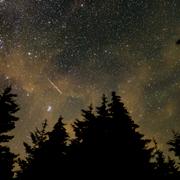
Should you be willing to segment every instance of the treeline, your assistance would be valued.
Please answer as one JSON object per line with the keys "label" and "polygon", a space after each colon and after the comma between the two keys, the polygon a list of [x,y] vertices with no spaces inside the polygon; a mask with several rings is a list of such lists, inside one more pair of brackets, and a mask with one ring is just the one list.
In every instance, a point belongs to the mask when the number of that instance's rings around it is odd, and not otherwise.
{"label": "treeline", "polygon": [[[18,119],[15,115],[19,108],[15,101],[16,95],[11,92],[11,87],[7,87],[0,96],[0,180],[9,180],[13,179],[20,180],[49,179],[55,180],[62,179],[105,179],[103,178],[112,179],[145,178],[147,179],[156,177],[163,178],[169,178],[180,177],[178,164],[170,157],[166,157],[162,151],[158,149],[157,143],[145,138],[138,130],[138,125],[132,120],[122,102],[120,97],[113,91],[109,102],[104,94],[100,105],[93,109],[90,105],[86,110],[82,110],[82,120],[75,120],[72,126],[75,136],[74,138],[70,137],[65,128],[62,117],[59,118],[51,131],[47,130],[48,123],[45,120],[41,127],[30,134],[32,144],[24,143],[27,158],[21,159],[15,154],[5,144],[14,138],[7,133],[15,128],[15,123]],[[180,133],[174,133],[173,138],[168,142],[171,152],[172,150],[179,159],[180,157]],[[14,172],[14,168],[17,163],[21,170]],[[155,144],[150,146],[150,143]]]}

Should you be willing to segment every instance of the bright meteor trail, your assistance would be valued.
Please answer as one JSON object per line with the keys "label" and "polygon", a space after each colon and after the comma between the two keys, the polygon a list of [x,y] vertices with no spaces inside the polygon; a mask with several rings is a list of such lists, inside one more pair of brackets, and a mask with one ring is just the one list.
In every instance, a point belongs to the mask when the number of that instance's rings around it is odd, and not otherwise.
{"label": "bright meteor trail", "polygon": [[48,80],[53,87],[61,94],[62,94],[62,91],[51,81],[48,77]]}

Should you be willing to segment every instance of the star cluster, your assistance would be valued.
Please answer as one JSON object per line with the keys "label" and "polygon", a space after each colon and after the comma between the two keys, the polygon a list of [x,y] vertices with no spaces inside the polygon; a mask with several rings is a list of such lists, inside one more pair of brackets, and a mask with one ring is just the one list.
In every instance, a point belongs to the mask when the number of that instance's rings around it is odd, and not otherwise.
{"label": "star cluster", "polygon": [[46,117],[52,126],[61,113],[69,123],[80,116],[80,109],[91,103],[96,104],[99,100],[102,93],[108,94],[113,90],[117,91],[121,96],[131,115],[135,121],[141,125],[141,129],[147,136],[154,137],[164,145],[168,138],[171,130],[180,128],[178,108],[180,104],[180,47],[175,43],[180,33],[179,25],[180,4],[179,0],[97,0],[13,0],[0,1],[0,76],[1,88],[12,83],[14,91],[19,95],[19,102],[21,109],[19,113],[20,119],[14,132],[16,137],[13,143],[14,150],[18,152],[22,152],[22,141],[27,141],[29,133],[36,127],[40,125]]}

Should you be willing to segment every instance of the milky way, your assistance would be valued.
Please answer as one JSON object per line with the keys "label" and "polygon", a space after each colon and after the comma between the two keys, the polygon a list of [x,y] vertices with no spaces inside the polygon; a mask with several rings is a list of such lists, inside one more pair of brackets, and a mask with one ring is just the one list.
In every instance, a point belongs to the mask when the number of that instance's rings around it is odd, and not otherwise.
{"label": "milky way", "polygon": [[13,91],[18,94],[18,102],[21,108],[19,114],[20,120],[17,124],[16,128],[13,132],[15,138],[12,144],[13,150],[17,152],[23,152],[22,141],[28,141],[29,132],[32,131],[41,124],[43,120],[47,118],[51,127],[61,113],[67,122],[71,122],[76,118],[80,116],[80,109],[85,107],[91,103],[96,104],[100,99],[102,93],[110,94],[112,90],[117,91],[121,96],[133,119],[141,126],[140,130],[148,136],[156,138],[161,145],[164,146],[171,133],[171,129],[180,130],[180,118],[178,110],[180,103],[180,47],[175,43],[180,35],[180,0],[97,0],[13,0],[0,1],[0,85],[2,88],[12,83]]}

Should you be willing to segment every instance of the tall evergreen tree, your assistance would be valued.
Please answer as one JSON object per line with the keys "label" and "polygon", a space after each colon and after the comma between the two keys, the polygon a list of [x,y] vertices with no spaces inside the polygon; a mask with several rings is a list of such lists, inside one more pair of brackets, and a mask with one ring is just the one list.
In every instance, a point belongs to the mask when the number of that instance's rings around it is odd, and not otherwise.
{"label": "tall evergreen tree", "polygon": [[46,129],[47,127],[47,122],[46,120],[42,123],[42,127],[40,128],[36,128],[36,130],[35,131],[30,133],[30,135],[32,143],[30,144],[24,142],[25,152],[26,150],[26,156],[25,160],[19,159],[19,161],[20,171],[17,173],[18,179],[32,179],[36,177],[36,173],[38,176],[38,169],[42,167],[37,168],[39,164],[38,163],[36,167],[36,163],[40,160],[39,159],[42,155],[42,150],[44,146],[44,145],[48,138]]}
{"label": "tall evergreen tree", "polygon": [[[121,101],[121,97],[117,96],[115,92],[112,92],[112,99],[110,104],[109,105],[109,109],[111,116],[112,131],[111,136],[112,142],[111,140],[113,150],[112,153],[114,161],[116,158],[119,162],[120,169],[124,175],[125,176],[146,177],[146,176],[151,174],[152,170],[152,166],[150,162],[151,155],[152,153],[152,149],[147,147],[150,141],[151,140],[145,139],[144,140],[144,135],[140,133],[137,131],[138,125],[134,123],[124,105]],[[117,171],[118,172],[118,168],[115,168]]]}
{"label": "tall evergreen tree", "polygon": [[64,127],[64,125],[62,121],[62,117],[60,117],[58,121],[55,125],[52,131],[48,132],[46,130],[47,123],[46,122],[42,124],[42,130],[36,129],[35,133],[31,133],[32,145],[25,143],[24,144],[27,153],[27,157],[26,160],[22,160],[20,161],[21,171],[19,172],[18,179],[22,180],[37,179],[47,179],[45,178],[53,179],[56,177],[61,176],[63,175],[65,166],[66,144],[66,143],[68,136]]}
{"label": "tall evergreen tree", "polygon": [[9,142],[12,138],[13,140],[13,136],[7,133],[15,128],[15,123],[18,119],[19,118],[14,115],[19,109],[19,108],[14,99],[17,95],[11,93],[11,87],[7,87],[4,91],[0,96],[0,179],[3,180],[7,180],[12,179],[13,175],[14,175],[13,170],[17,155],[13,154],[8,147],[3,144],[5,142]]}
{"label": "tall evergreen tree", "polygon": [[64,118],[60,117],[54,127],[52,131],[48,133],[48,140],[45,145],[46,152],[47,152],[46,157],[48,165],[47,167],[48,169],[46,170],[50,172],[50,177],[56,179],[57,177],[61,177],[62,178],[66,175],[68,170],[69,170],[67,164],[67,142],[69,137],[64,126],[66,125],[63,123],[63,119]]}
{"label": "tall evergreen tree", "polygon": [[93,109],[90,105],[88,110],[82,110],[82,115],[84,119],[82,120],[76,120],[73,125],[73,127],[75,134],[76,138],[72,140],[69,154],[70,158],[69,165],[70,163],[70,168],[75,177],[81,179],[86,178],[85,174],[89,175],[88,176],[92,175],[92,172],[91,174],[89,173],[94,171],[93,165],[91,170],[90,165],[95,158],[94,159],[93,153],[89,153],[89,152],[93,152],[98,149],[96,149],[97,140],[95,134],[96,134],[95,130],[96,126],[96,119],[94,114],[93,113]]}
{"label": "tall evergreen tree", "polygon": [[140,177],[151,173],[152,167],[150,161],[152,149],[146,147],[150,141],[143,138],[143,135],[137,132],[138,125],[136,125],[129,115],[126,109],[118,96],[113,92],[112,97],[111,103],[107,107],[107,100],[105,96],[103,96],[101,107],[97,107],[97,113],[95,114],[92,110],[92,108],[86,111],[84,109],[82,115],[84,119],[81,121],[77,120],[73,125],[76,137],[72,144],[74,147],[78,147],[74,152],[77,159],[77,163],[81,162],[83,170],[87,173],[95,177],[98,176],[100,177],[119,178],[124,175],[127,177],[132,176]]}

